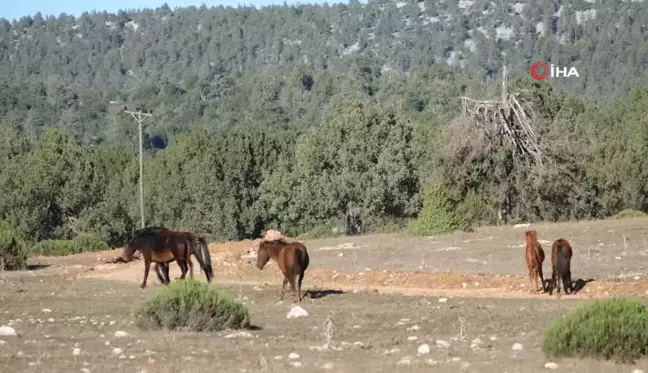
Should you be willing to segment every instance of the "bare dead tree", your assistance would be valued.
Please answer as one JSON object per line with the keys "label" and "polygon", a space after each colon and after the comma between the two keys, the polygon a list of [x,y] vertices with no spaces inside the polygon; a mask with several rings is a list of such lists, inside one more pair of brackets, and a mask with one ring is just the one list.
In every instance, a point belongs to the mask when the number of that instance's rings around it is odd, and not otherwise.
{"label": "bare dead tree", "polygon": [[[535,115],[530,104],[520,96],[519,92],[513,93],[508,90],[508,73],[505,65],[503,72],[501,96],[500,100],[479,100],[462,96],[462,115],[456,120],[468,124],[467,131],[473,132],[473,136],[476,132],[490,144],[486,145],[490,148],[501,146],[505,142],[509,142],[515,150],[516,159],[526,161],[543,168],[547,160],[545,153],[532,126],[532,120]],[[472,136],[464,136],[466,140]]]}

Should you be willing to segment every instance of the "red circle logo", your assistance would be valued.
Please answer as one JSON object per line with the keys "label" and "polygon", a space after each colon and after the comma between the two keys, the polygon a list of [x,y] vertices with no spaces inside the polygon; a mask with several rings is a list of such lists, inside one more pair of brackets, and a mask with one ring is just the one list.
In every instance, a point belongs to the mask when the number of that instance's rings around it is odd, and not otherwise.
{"label": "red circle logo", "polygon": [[[530,73],[533,78],[537,80],[543,80],[549,76],[549,69],[546,63],[539,61],[537,61],[530,65]],[[541,69],[544,71],[541,74],[537,71]]]}

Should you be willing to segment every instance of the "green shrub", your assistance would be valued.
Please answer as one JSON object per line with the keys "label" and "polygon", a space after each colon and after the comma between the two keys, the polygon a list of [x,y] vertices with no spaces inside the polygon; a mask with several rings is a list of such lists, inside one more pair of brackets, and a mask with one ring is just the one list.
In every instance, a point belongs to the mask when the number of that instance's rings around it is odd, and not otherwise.
{"label": "green shrub", "polygon": [[615,215],[614,216],[615,219],[626,219],[644,217],[648,216],[647,214],[641,211],[630,209],[626,209],[619,212]]}
{"label": "green shrub", "polygon": [[437,184],[433,184],[425,188],[422,208],[417,218],[411,221],[408,226],[408,232],[413,235],[436,235],[450,233],[462,229],[467,229],[470,223],[456,213],[456,204],[449,198],[448,194],[443,186]]}
{"label": "green shrub", "polygon": [[188,278],[187,279],[174,282],[164,288],[153,298],[148,301],[136,312],[137,324],[141,329],[148,330],[166,329],[171,330],[204,331],[216,331],[224,329],[233,329],[246,328],[250,326],[248,309],[241,303],[207,284]]}
{"label": "green shrub", "polygon": [[65,256],[85,252],[105,250],[109,248],[106,242],[94,234],[81,233],[72,240],[44,240],[33,246],[31,251],[33,254],[49,256]]}
{"label": "green shrub", "polygon": [[77,247],[77,250],[81,250],[80,252],[100,251],[109,249],[108,245],[103,239],[96,235],[87,233],[79,233],[73,240],[73,241]]}
{"label": "green shrub", "polygon": [[555,321],[547,331],[543,340],[542,349],[545,355],[559,357],[589,357],[611,359],[624,363],[630,363],[648,352],[648,312],[641,302],[630,299],[605,299],[592,302]]}
{"label": "green shrub", "polygon": [[12,227],[6,221],[0,221],[0,264],[3,268],[0,269],[13,270],[25,269],[27,262],[27,253],[28,255],[27,247],[24,241]]}

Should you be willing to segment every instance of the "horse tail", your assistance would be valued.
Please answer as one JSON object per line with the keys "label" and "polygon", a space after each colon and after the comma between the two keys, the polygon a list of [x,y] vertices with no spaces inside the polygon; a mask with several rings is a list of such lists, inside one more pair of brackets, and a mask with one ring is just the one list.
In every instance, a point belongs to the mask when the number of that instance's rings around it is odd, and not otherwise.
{"label": "horse tail", "polygon": [[193,235],[192,246],[194,246],[197,242],[198,247],[193,249],[194,254],[204,272],[208,282],[211,283],[213,275],[213,270],[211,262],[211,258],[206,240],[202,237],[197,236]]}
{"label": "horse tail", "polygon": [[308,267],[309,263],[309,256],[307,251],[305,247],[304,248],[302,244],[302,247],[298,247],[295,251],[295,263],[299,268],[300,272],[301,272],[305,271]]}
{"label": "horse tail", "polygon": [[567,260],[566,260],[564,251],[562,246],[558,246],[556,252],[556,271],[558,275],[562,278],[562,276],[566,274],[568,270],[567,267]]}

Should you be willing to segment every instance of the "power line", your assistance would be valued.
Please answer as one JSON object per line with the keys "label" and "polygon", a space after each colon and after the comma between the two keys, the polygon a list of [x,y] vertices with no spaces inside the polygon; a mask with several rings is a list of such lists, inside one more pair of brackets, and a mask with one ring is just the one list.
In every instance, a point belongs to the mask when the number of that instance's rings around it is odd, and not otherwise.
{"label": "power line", "polygon": [[143,193],[143,151],[142,128],[142,124],[143,120],[153,115],[151,113],[147,113],[140,111],[132,111],[126,110],[126,107],[124,107],[124,111],[129,114],[137,121],[139,130],[139,193],[141,221],[141,227],[144,228],[145,226],[144,210]]}

